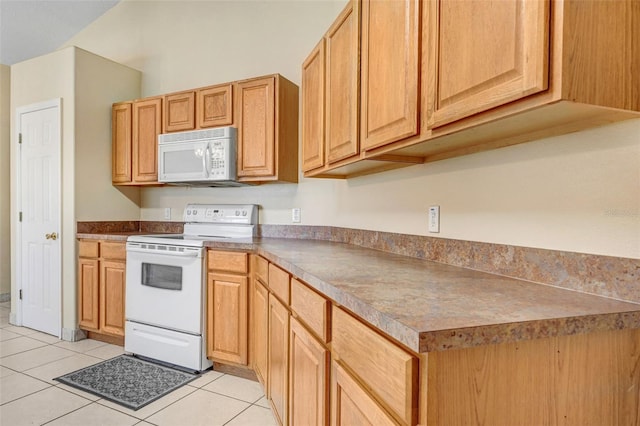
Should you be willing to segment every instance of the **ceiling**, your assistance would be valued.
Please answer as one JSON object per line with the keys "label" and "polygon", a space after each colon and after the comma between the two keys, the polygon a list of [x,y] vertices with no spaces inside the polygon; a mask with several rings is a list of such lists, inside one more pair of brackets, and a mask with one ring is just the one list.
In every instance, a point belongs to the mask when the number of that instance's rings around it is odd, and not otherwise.
{"label": "ceiling", "polygon": [[0,0],[0,64],[10,65],[54,51],[96,19],[117,4],[121,0]]}

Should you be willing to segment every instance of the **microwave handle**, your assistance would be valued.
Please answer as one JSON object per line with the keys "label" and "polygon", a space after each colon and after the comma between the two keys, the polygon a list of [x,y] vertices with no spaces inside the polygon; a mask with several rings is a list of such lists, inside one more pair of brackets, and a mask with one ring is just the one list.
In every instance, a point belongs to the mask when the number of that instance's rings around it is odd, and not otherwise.
{"label": "microwave handle", "polygon": [[211,173],[210,161],[211,155],[209,144],[207,144],[203,158],[203,167],[206,173],[206,176],[209,177]]}

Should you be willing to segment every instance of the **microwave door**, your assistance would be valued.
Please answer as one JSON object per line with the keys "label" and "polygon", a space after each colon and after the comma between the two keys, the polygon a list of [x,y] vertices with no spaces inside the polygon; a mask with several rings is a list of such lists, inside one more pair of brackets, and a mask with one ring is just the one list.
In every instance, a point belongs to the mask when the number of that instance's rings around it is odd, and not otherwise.
{"label": "microwave door", "polygon": [[209,143],[205,141],[198,142],[161,144],[159,147],[159,181],[164,182],[183,182],[208,180],[211,171],[210,158],[211,157]]}

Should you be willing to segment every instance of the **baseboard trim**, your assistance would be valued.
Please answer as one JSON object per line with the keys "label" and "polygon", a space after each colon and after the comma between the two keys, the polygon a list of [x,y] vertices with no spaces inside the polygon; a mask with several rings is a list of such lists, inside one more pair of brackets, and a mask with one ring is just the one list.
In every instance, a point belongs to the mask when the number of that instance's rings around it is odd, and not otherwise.
{"label": "baseboard trim", "polygon": [[62,331],[62,340],[73,342],[74,342],[86,339],[86,335],[84,331],[80,329],[75,329],[63,328]]}

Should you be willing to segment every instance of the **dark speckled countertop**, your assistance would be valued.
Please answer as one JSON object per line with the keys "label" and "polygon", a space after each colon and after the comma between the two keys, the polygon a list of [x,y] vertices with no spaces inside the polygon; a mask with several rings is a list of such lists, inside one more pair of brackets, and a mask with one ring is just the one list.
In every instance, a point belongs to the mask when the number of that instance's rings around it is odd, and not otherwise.
{"label": "dark speckled countertop", "polygon": [[[640,328],[640,304],[625,302],[594,295],[380,251],[349,244],[315,240],[263,238],[234,243],[208,242],[207,247],[224,249],[254,251],[289,272],[415,352],[428,352],[563,335],[629,328]],[[126,239],[127,233],[119,234],[77,234],[78,238]]]}

